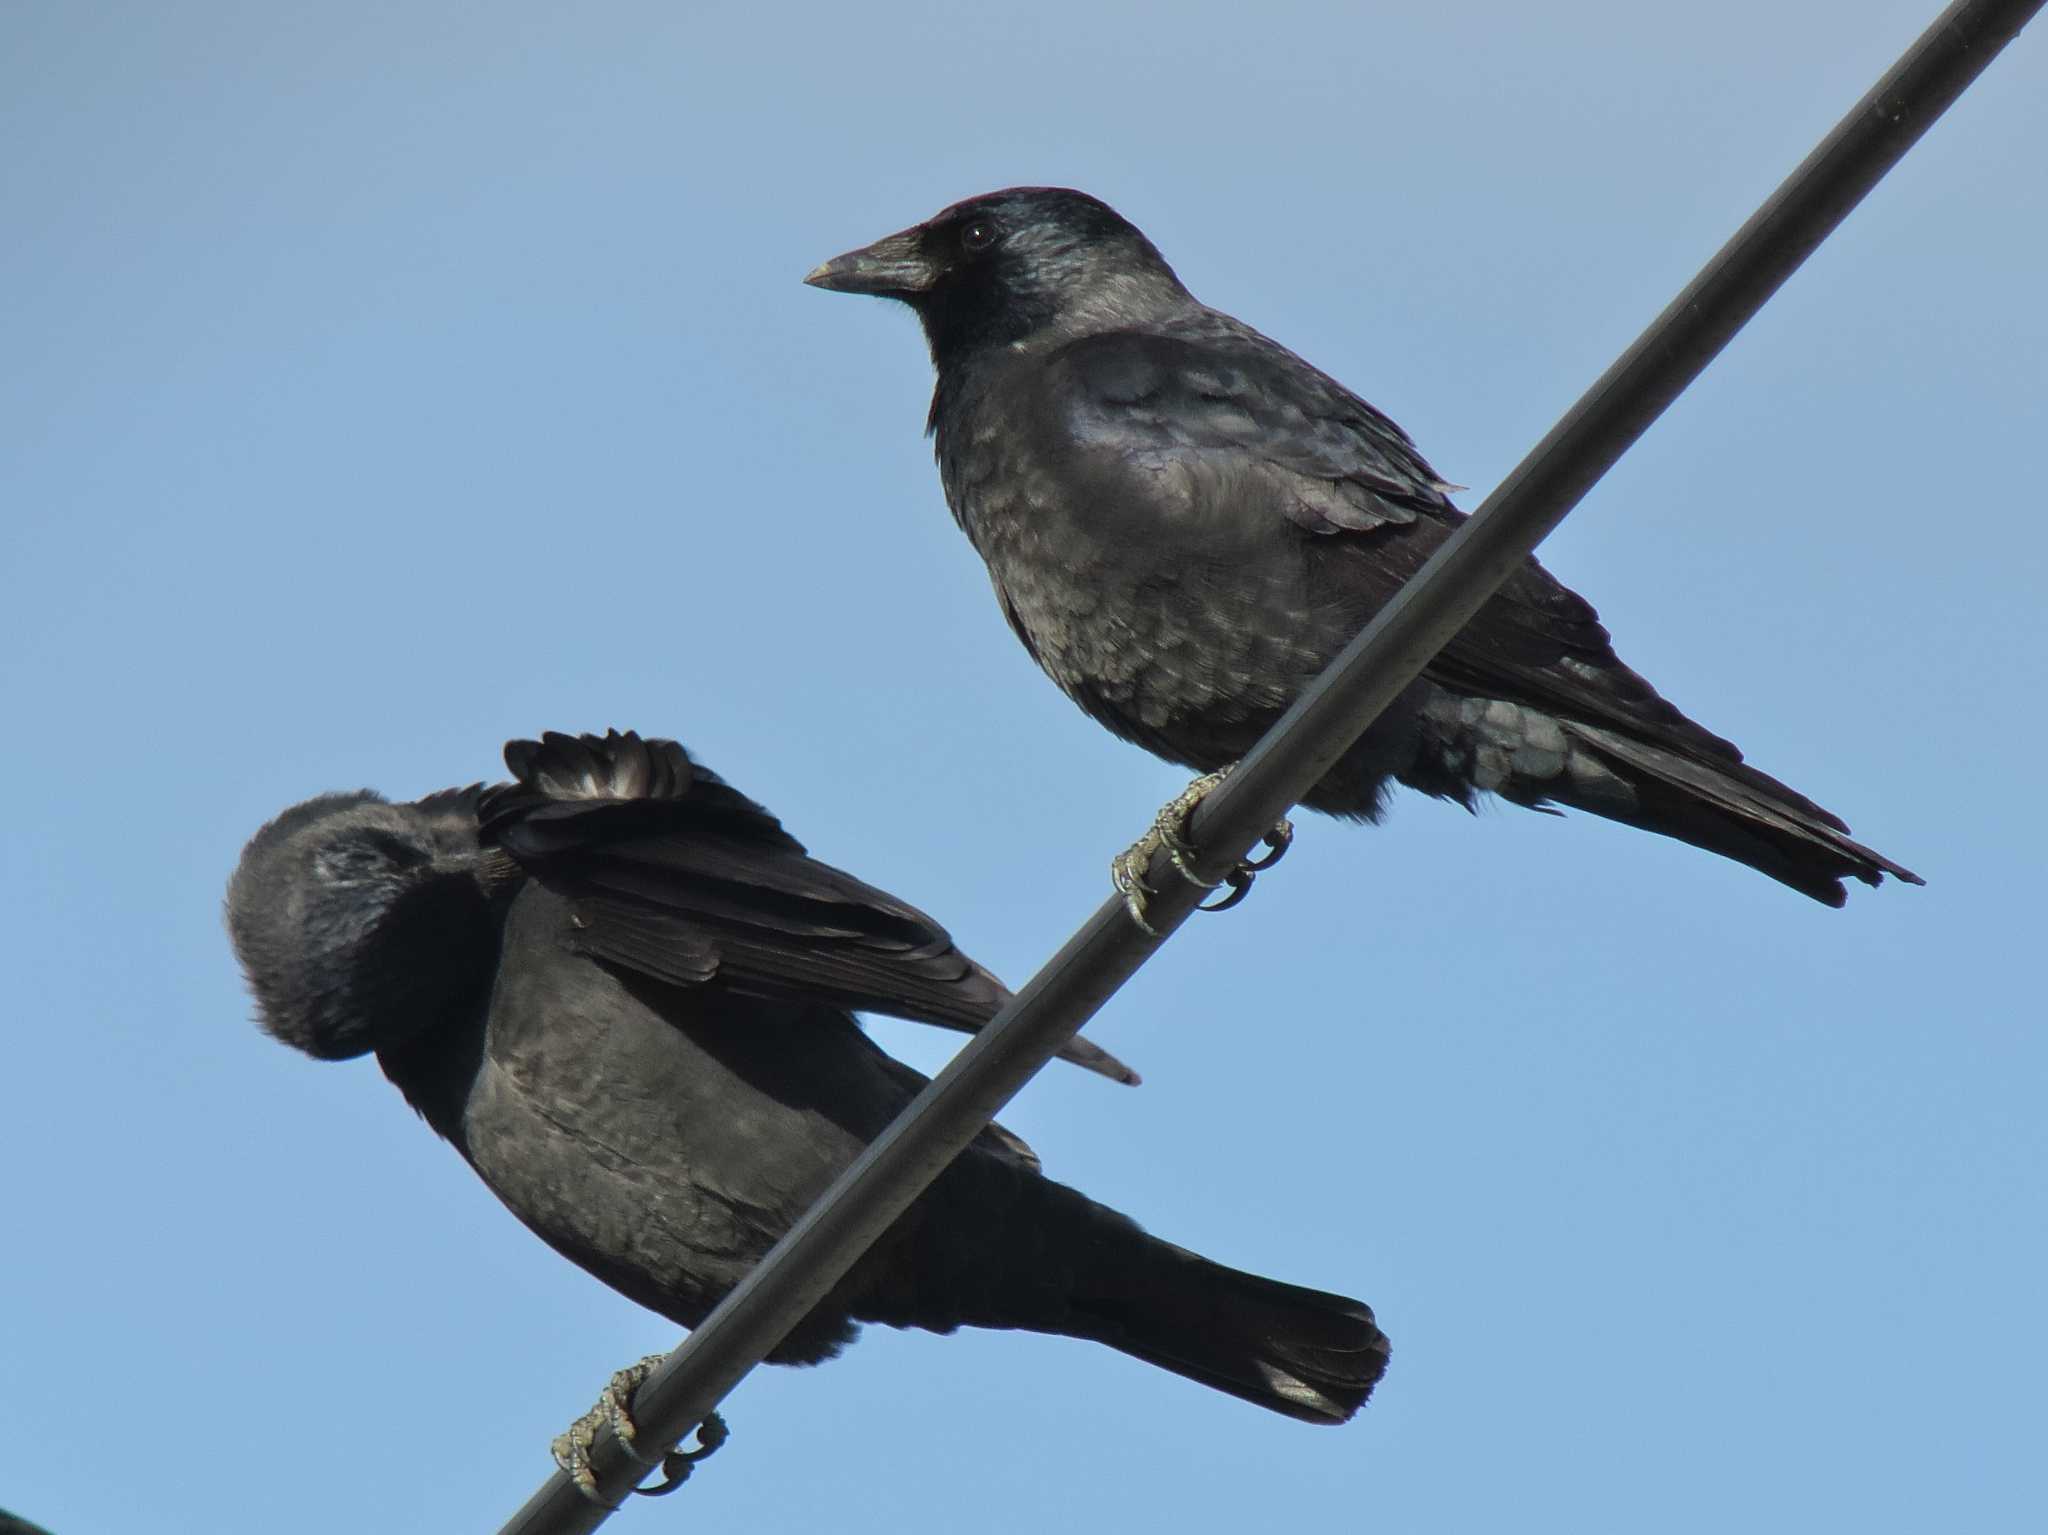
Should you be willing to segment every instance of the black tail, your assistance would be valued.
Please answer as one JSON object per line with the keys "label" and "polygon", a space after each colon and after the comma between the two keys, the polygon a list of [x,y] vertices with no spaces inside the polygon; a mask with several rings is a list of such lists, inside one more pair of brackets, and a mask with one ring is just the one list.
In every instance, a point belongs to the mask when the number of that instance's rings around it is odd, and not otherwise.
{"label": "black tail", "polygon": [[[1485,696],[1438,684],[1420,702],[1420,743],[1400,778],[1414,788],[1471,806],[1479,789],[1532,808],[1571,807],[1682,841],[1745,864],[1830,907],[1844,906],[1846,877],[1877,886],[1886,875],[1918,885],[1920,876],[1851,839],[1843,821],[1786,785],[1747,765],[1736,747],[1686,717],[1609,654],[1604,665],[1535,673],[1540,689],[1571,708]],[[1326,780],[1308,800],[1313,807],[1375,819],[1378,778],[1369,779],[1367,795]]]}
{"label": "black tail", "polygon": [[1169,1243],[1147,1237],[1141,1253],[1124,1252],[1102,1293],[1074,1293],[1063,1331],[1103,1343],[1139,1359],[1286,1416],[1310,1423],[1335,1424],[1347,1421],[1366,1400],[1386,1369],[1390,1349],[1368,1306],[1345,1297],[1277,1282],[1224,1267]]}
{"label": "black tail", "polygon": [[1542,788],[1546,798],[1683,841],[1741,862],[1831,907],[1845,905],[1843,879],[1851,876],[1875,887],[1888,874],[1906,883],[1923,884],[1921,877],[1849,838],[1844,822],[1781,783],[1739,761],[1710,762],[1596,726],[1565,719],[1562,729],[1579,750],[1572,755],[1597,759],[1590,772],[1577,760]]}
{"label": "black tail", "polygon": [[1043,1176],[1022,1156],[979,1144],[970,1147],[845,1280],[840,1301],[855,1319],[946,1332],[960,1326],[1026,1330],[1088,1339],[1275,1412],[1310,1423],[1344,1423],[1364,1403],[1387,1366],[1388,1344],[1369,1307],[1357,1301],[1232,1270],[1147,1234],[1127,1217]]}

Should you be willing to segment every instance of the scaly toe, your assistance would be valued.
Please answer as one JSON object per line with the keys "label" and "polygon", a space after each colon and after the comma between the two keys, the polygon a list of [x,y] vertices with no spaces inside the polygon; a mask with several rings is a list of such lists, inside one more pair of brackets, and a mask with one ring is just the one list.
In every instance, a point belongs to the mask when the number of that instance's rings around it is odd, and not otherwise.
{"label": "scaly toe", "polygon": [[646,1460],[639,1454],[637,1440],[638,1430],[630,1411],[633,1395],[654,1372],[665,1356],[657,1354],[647,1356],[636,1363],[613,1373],[595,1411],[601,1412],[626,1451],[637,1460]]}
{"label": "scaly toe", "polygon": [[1122,897],[1127,913],[1141,930],[1154,937],[1160,936],[1146,919],[1147,899],[1152,892],[1143,879],[1143,872],[1149,864],[1152,852],[1157,845],[1149,832],[1146,837],[1113,859],[1111,865],[1113,884]]}
{"label": "scaly toe", "polygon": [[590,1455],[601,1430],[608,1425],[629,1454],[638,1461],[637,1428],[629,1412],[633,1394],[665,1356],[651,1355],[613,1374],[596,1405],[572,1423],[568,1429],[552,1441],[550,1449],[557,1466],[570,1476],[583,1496],[603,1507],[613,1507],[599,1494]]}
{"label": "scaly toe", "polygon": [[1188,882],[1205,889],[1212,888],[1212,882],[1201,880],[1192,870],[1193,850],[1187,840],[1190,818],[1197,807],[1227,776],[1231,769],[1225,768],[1196,778],[1158,813],[1154,826],[1154,833],[1175,867]]}
{"label": "scaly toe", "polygon": [[601,1406],[579,1417],[567,1430],[551,1442],[551,1454],[558,1467],[571,1478],[578,1489],[586,1498],[603,1506],[609,1506],[598,1490],[590,1459],[590,1451],[605,1415]]}

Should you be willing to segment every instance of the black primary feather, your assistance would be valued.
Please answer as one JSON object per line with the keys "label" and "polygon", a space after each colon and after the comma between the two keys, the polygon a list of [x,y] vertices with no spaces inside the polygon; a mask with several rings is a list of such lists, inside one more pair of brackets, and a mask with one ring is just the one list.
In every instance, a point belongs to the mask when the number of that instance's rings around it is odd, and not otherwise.
{"label": "black primary feather", "polygon": [[[485,792],[480,805],[481,839],[571,899],[580,922],[572,939],[577,951],[663,980],[706,985],[767,999],[816,1001],[969,1031],[983,1026],[1010,998],[1001,981],[959,951],[944,929],[918,909],[808,855],[771,814],[692,760],[677,743],[616,734],[606,737],[552,735],[507,746],[506,759],[518,782]],[[1135,1083],[1137,1074],[1087,1041],[1076,1038],[1060,1054],[1108,1077]]]}

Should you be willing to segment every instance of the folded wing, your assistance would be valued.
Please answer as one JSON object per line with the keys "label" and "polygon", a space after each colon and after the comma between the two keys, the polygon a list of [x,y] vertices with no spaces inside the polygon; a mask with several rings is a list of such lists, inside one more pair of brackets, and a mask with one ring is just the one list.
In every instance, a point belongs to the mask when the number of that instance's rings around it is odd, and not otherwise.
{"label": "folded wing", "polygon": [[[722,987],[743,995],[875,1012],[974,1033],[1010,999],[1002,982],[959,951],[940,924],[908,904],[816,859],[764,808],[726,784],[673,742],[612,731],[605,736],[556,734],[508,744],[505,758],[516,782],[487,790],[478,813],[484,841],[572,901],[571,948],[593,958],[673,985]],[[1061,1055],[1117,1081],[1137,1082],[1134,1071],[1078,1038]]]}

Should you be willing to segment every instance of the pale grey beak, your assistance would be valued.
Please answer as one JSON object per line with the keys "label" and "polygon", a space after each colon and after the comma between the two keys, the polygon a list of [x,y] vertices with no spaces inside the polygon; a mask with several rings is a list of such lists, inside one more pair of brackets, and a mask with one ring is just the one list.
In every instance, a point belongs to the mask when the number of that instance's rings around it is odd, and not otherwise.
{"label": "pale grey beak", "polygon": [[805,277],[806,284],[831,291],[905,298],[930,290],[939,276],[922,250],[921,226],[888,236],[864,248],[840,255],[818,266]]}

